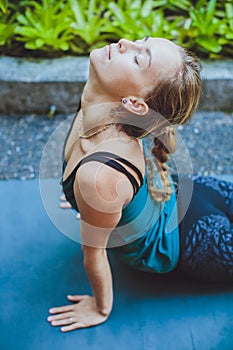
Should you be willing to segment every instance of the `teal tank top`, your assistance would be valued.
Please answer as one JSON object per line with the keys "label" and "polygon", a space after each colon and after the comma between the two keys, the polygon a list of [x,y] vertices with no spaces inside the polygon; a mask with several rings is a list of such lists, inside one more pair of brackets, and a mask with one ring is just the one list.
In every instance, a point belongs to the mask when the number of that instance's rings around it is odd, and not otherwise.
{"label": "teal tank top", "polygon": [[[148,167],[146,164],[146,170],[142,185],[132,201],[123,209],[121,218],[117,226],[111,234],[108,247],[115,247],[110,250],[127,264],[137,269],[150,272],[160,273],[164,273],[172,271],[178,263],[180,251],[179,236],[177,202],[174,184],[170,175],[169,177],[173,192],[169,200],[165,202],[158,202],[153,199],[148,189],[147,179],[148,171]],[[161,187],[160,176],[155,166],[154,177],[154,183],[155,187]],[[145,142],[143,139],[144,156],[147,152]]]}

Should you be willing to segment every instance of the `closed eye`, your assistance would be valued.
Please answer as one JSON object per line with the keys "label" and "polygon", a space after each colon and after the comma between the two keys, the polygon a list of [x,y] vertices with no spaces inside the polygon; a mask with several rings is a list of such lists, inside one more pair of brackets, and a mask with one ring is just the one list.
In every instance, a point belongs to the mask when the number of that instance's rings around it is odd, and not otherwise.
{"label": "closed eye", "polygon": [[149,38],[149,36],[147,36],[142,39],[138,39],[133,42],[140,42],[138,43],[142,42],[146,42]]}
{"label": "closed eye", "polygon": [[137,56],[134,56],[134,61],[138,66],[139,64],[137,58]]}

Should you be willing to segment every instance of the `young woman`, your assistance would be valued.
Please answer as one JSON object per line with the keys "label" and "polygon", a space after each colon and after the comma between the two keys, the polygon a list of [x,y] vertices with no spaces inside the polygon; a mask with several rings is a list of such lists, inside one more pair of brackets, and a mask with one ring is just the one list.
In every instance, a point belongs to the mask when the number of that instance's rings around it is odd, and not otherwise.
{"label": "young woman", "polygon": [[[72,305],[50,309],[48,320],[54,326],[61,326],[64,332],[95,325],[105,322],[111,312],[113,300],[112,276],[105,247],[110,247],[123,260],[136,268],[157,273],[164,273],[176,269],[203,279],[233,281],[233,184],[208,177],[187,177],[184,181],[193,192],[190,204],[186,213],[182,201],[176,207],[177,197],[174,184],[181,179],[169,176],[166,164],[169,153],[175,152],[175,130],[173,125],[182,124],[192,115],[198,103],[200,94],[200,64],[193,54],[165,39],[148,37],[134,42],[122,39],[117,43],[91,51],[89,76],[81,98],[81,107],[74,120],[65,145],[63,181],[63,189],[67,200],[80,214],[80,226],[85,269],[93,291],[93,296],[82,295],[67,296]],[[154,144],[151,154],[147,154],[144,139],[151,132],[154,136]],[[168,231],[167,226],[173,214],[173,227]]]}

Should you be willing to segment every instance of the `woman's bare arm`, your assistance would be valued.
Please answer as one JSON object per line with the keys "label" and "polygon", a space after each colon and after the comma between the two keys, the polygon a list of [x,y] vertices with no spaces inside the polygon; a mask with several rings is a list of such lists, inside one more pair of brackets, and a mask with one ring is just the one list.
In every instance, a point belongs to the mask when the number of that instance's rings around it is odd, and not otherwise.
{"label": "woman's bare arm", "polygon": [[62,325],[61,331],[68,331],[96,325],[106,321],[112,309],[113,297],[112,275],[107,255],[106,248],[109,237],[112,231],[116,226],[121,218],[122,208],[127,198],[132,196],[132,190],[130,185],[122,180],[122,174],[118,177],[113,170],[107,170],[100,176],[92,176],[90,180],[90,173],[93,175],[93,168],[86,166],[86,171],[80,171],[79,176],[75,184],[75,195],[81,215],[80,228],[82,240],[82,246],[84,257],[84,266],[93,292],[93,296],[70,296],[67,298],[75,304],[49,310],[54,315],[48,318],[52,325],[57,326]]}
{"label": "woman's bare arm", "polygon": [[106,249],[87,247],[89,246],[83,246],[84,256],[84,267],[93,290],[93,294],[95,298],[96,308],[99,313],[104,316],[108,316],[111,312],[113,300],[113,295],[112,276],[110,266],[108,260]]}
{"label": "woman's bare arm", "polygon": [[[77,180],[78,186],[76,187],[75,194],[81,214],[81,220],[80,225],[84,256],[84,266],[89,280],[91,284],[96,303],[96,307],[101,314],[108,315],[111,311],[113,299],[112,277],[106,249],[107,244],[112,231],[117,225],[121,217],[122,209],[127,197],[132,196],[132,189],[129,182],[123,181],[124,175],[120,174],[116,174],[116,171],[105,166],[101,165],[102,172],[91,166],[82,169]],[[96,175],[90,179],[90,173]]]}

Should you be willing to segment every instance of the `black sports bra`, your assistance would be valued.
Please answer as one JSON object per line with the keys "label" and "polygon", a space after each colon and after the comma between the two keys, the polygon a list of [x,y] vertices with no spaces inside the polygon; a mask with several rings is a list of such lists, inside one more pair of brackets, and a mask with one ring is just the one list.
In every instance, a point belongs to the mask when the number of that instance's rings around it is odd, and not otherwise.
{"label": "black sports bra", "polygon": [[[91,161],[98,161],[119,171],[126,175],[133,187],[134,193],[134,197],[143,183],[143,177],[141,173],[136,166],[135,167],[132,163],[125,159],[120,157],[120,156],[110,152],[99,151],[91,154],[83,158],[76,166],[68,177],[64,181],[62,180],[61,182],[65,196],[74,209],[78,211],[78,207],[75,198],[73,188],[74,183],[77,170],[78,170],[81,165]],[[140,182],[140,186],[134,176],[125,169],[119,162],[121,162],[130,167],[138,175]],[[63,166],[63,174],[66,167],[66,161],[64,161]],[[117,158],[117,161],[113,160]]]}

